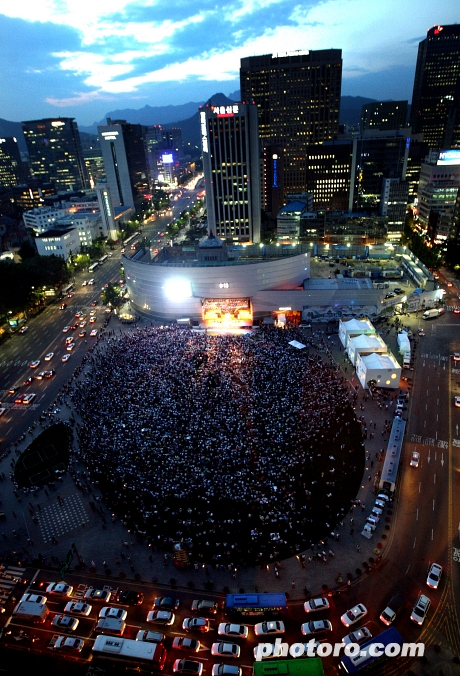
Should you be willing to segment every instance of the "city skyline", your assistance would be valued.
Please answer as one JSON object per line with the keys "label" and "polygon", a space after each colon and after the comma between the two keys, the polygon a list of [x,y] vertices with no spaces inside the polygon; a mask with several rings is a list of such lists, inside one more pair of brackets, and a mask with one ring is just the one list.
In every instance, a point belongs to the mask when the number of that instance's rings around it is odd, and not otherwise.
{"label": "city skyline", "polygon": [[252,55],[333,48],[343,50],[343,95],[362,96],[378,99],[411,99],[418,44],[432,25],[453,23],[457,17],[455,6],[447,7],[440,1],[390,0],[384,6],[376,0],[311,0],[300,5],[290,0],[257,0],[215,3],[204,0],[199,7],[176,0],[166,6],[151,0],[114,0],[93,4],[71,0],[40,0],[32,5],[4,6],[0,9],[0,28],[2,35],[0,83],[7,95],[0,106],[0,118],[17,121],[40,117],[73,116],[82,127],[100,121],[108,111],[119,108],[157,106],[205,100],[217,91],[228,94],[239,88],[240,59]]}

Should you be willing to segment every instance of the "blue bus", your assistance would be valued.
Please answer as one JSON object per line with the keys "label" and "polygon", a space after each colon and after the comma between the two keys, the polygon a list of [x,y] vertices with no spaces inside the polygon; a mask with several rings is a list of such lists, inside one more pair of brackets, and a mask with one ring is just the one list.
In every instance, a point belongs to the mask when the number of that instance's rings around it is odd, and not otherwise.
{"label": "blue bus", "polygon": [[287,601],[285,593],[273,593],[259,594],[226,594],[225,609],[228,615],[245,616],[254,616],[273,617],[282,614],[287,608]]}
{"label": "blue bus", "polygon": [[[342,671],[348,674],[354,674],[365,670],[368,668],[376,666],[386,660],[390,656],[397,656],[401,654],[401,647],[403,643],[403,639],[397,630],[393,626],[385,631],[361,645],[357,654],[351,657],[346,655],[342,657],[339,666]],[[376,647],[371,651],[377,653],[374,655],[369,653],[369,649],[372,645]],[[387,651],[388,646],[392,647]]]}

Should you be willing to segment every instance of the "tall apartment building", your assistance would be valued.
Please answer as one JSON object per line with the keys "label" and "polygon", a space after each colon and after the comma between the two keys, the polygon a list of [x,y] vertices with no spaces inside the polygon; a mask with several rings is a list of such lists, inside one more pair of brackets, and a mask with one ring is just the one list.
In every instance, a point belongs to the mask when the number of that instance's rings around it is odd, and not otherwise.
{"label": "tall apartment building", "polygon": [[77,124],[73,118],[46,118],[46,119],[22,122],[22,125],[29,155],[29,164],[33,178],[40,179],[43,183],[52,182],[55,186],[57,192],[66,192],[84,189],[88,187],[88,182],[79,133]]}
{"label": "tall apartment building", "polygon": [[24,165],[21,159],[17,139],[13,137],[0,138],[0,185],[6,188],[23,183],[27,177]]}
{"label": "tall apartment building", "polygon": [[206,200],[209,231],[217,237],[228,241],[256,243],[260,241],[261,210],[260,187],[260,160],[258,130],[258,116],[256,104],[237,104],[225,106],[213,106],[208,104],[199,110],[203,156],[203,164],[206,187]]}
{"label": "tall apartment building", "polygon": [[260,139],[282,147],[284,160],[284,192],[303,192],[306,188],[306,146],[334,139],[338,135],[342,71],[341,49],[331,49],[299,52],[282,56],[264,55],[241,59],[240,76],[241,99],[245,102],[256,102],[258,109]]}
{"label": "tall apartment building", "polygon": [[414,133],[423,133],[423,139],[431,149],[451,148],[460,145],[460,24],[435,26],[428,31],[426,38],[419,43],[411,110],[411,125]]}
{"label": "tall apartment building", "polygon": [[148,169],[145,146],[145,136],[146,128],[139,124],[131,124],[123,120],[112,121],[109,117],[106,125],[97,126],[99,135],[107,182],[113,202],[114,207],[118,206],[135,207],[140,205],[149,191]]}

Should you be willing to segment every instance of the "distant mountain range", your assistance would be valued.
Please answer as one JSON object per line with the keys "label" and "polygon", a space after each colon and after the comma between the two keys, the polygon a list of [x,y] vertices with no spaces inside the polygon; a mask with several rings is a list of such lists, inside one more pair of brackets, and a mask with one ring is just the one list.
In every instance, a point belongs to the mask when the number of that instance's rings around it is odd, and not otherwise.
{"label": "distant mountain range", "polygon": [[[122,119],[132,123],[147,125],[159,124],[165,127],[182,127],[182,138],[185,145],[189,144],[192,148],[200,144],[198,108],[206,102],[190,102],[179,105],[158,106],[154,107],[147,105],[140,109],[126,109],[114,110],[107,113],[104,119],[89,126],[78,126],[83,140],[92,140],[97,133],[97,124],[106,124],[106,117],[116,120]],[[341,99],[340,124],[346,124],[355,125],[359,123],[362,106],[366,103],[376,100],[365,97],[359,97],[343,96]],[[0,136],[16,136],[21,151],[27,152],[21,123],[0,119]],[[215,105],[227,105],[239,100],[240,93],[238,90],[227,96],[221,93],[216,93],[208,101]]]}

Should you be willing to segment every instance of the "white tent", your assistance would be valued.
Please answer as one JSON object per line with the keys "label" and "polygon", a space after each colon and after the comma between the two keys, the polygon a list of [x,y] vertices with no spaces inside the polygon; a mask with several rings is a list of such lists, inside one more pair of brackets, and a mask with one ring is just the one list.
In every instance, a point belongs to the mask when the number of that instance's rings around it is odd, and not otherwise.
{"label": "white tent", "polygon": [[367,318],[360,320],[355,319],[347,320],[340,320],[339,325],[339,330],[338,332],[339,338],[344,348],[348,347],[348,342],[350,338],[361,334],[375,334],[376,332],[371,322]]}
{"label": "white tent", "polygon": [[294,341],[290,341],[289,344],[290,345],[298,349],[301,349],[306,348],[306,345],[299,342],[300,341],[292,340]]}
{"label": "white tent", "polygon": [[385,353],[388,351],[387,346],[379,334],[360,334],[360,335],[349,338],[347,350],[348,356],[352,364],[355,365],[358,354]]}
{"label": "white tent", "polygon": [[369,381],[374,381],[378,387],[393,389],[398,389],[401,377],[401,367],[393,355],[389,353],[383,354],[373,353],[369,355],[358,355],[356,362],[356,373],[361,385],[365,389],[369,389],[368,385]]}

